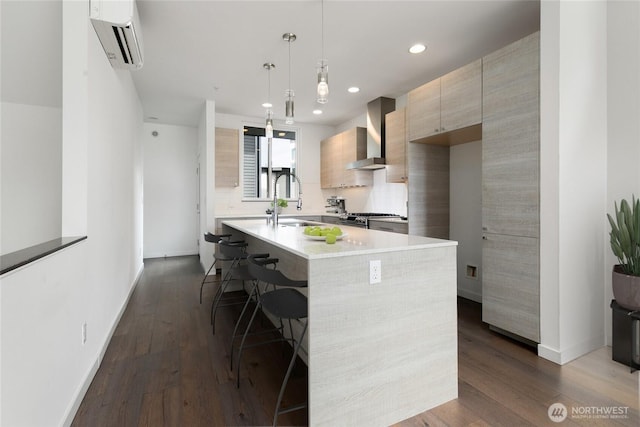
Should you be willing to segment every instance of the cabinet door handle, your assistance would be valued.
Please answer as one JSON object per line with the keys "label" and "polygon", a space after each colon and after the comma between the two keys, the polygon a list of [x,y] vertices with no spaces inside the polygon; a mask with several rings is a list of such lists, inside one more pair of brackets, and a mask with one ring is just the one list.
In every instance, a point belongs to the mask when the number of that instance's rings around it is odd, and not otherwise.
{"label": "cabinet door handle", "polygon": [[488,240],[487,236],[484,236],[483,234],[482,239],[484,240]]}

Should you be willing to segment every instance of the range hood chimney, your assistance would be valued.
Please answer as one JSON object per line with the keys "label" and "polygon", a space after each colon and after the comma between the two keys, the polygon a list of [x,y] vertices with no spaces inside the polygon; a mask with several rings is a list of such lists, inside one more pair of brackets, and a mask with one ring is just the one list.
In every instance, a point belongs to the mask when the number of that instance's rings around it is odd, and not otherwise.
{"label": "range hood chimney", "polygon": [[379,169],[385,167],[385,115],[395,110],[395,99],[383,97],[380,97],[367,103],[367,158],[358,160],[347,165],[346,169]]}

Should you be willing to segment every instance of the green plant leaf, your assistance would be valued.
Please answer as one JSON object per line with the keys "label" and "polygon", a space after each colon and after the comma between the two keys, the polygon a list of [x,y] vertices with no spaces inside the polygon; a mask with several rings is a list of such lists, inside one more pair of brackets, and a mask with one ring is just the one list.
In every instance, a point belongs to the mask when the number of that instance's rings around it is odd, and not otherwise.
{"label": "green plant leaf", "polygon": [[640,199],[636,199],[632,194],[631,204],[625,199],[620,200],[620,206],[614,201],[614,214],[607,214],[607,218],[611,227],[610,236],[610,245],[613,253],[618,260],[624,273],[634,275],[640,276]]}
{"label": "green plant leaf", "polygon": [[610,214],[607,214],[608,219],[610,223],[612,229],[611,233],[612,237],[614,235],[618,235],[619,231],[617,226],[614,220],[611,216]]}

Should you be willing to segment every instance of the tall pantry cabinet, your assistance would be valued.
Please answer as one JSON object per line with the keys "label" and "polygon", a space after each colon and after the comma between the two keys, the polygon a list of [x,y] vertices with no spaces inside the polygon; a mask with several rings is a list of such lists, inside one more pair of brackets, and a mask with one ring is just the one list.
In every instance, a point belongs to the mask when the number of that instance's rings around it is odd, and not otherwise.
{"label": "tall pantry cabinet", "polygon": [[540,342],[539,312],[539,74],[539,31],[488,55],[483,58],[482,201],[483,248],[482,252],[483,278],[483,321],[503,331],[534,342]]}

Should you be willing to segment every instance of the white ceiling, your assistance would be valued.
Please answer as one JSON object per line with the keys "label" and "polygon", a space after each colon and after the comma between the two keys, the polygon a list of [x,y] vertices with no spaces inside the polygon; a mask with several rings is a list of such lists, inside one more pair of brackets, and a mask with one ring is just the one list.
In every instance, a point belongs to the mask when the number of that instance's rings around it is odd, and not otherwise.
{"label": "white ceiling", "polygon": [[[144,67],[132,73],[144,110],[145,120],[161,123],[195,126],[198,122],[205,99],[215,99],[216,112],[263,118],[265,111],[261,104],[267,99],[267,74],[262,63],[271,62],[277,66],[271,73],[271,96],[276,121],[284,119],[284,92],[288,85],[288,43],[281,39],[285,32],[294,32],[298,39],[291,44],[291,87],[296,93],[296,122],[336,125],[363,113],[367,102],[380,96],[397,97],[422,84],[463,65],[539,29],[539,1],[516,0],[470,1],[365,1],[324,0],[324,54],[329,64],[330,96],[321,116],[312,115],[315,104],[316,65],[321,56],[321,0],[273,1],[191,1],[137,0],[144,42]],[[418,55],[410,55],[407,50],[415,41],[427,44],[427,51]],[[356,95],[347,93],[347,87],[357,85],[362,90]]]}

